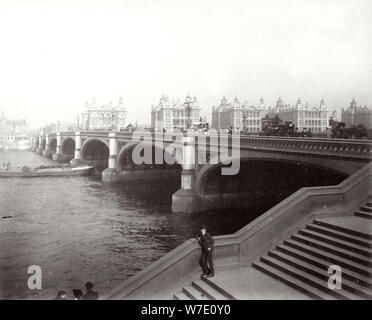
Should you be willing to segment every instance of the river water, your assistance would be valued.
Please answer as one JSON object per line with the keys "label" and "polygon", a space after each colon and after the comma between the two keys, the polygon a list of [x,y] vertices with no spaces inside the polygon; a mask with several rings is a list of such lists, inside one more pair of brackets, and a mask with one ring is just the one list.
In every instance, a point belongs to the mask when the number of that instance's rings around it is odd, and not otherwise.
{"label": "river water", "polygon": [[[162,183],[132,186],[114,185],[106,185],[91,177],[47,177],[43,178],[0,178],[0,299],[52,299],[58,290],[65,290],[70,296],[73,288],[83,289],[85,282],[89,280],[95,284],[95,290],[102,294],[147,266],[192,236],[201,224],[206,224],[213,235],[233,233],[273,205],[272,200],[263,201],[264,205],[240,212],[231,210],[223,212],[208,212],[201,214],[171,214],[171,196],[180,186],[176,184]],[[10,161],[13,168],[25,165],[33,167],[55,163],[31,152],[6,151],[0,153],[0,167],[4,161]],[[30,265],[39,265],[42,270],[42,290],[29,290],[26,281],[31,275],[26,272]]]}

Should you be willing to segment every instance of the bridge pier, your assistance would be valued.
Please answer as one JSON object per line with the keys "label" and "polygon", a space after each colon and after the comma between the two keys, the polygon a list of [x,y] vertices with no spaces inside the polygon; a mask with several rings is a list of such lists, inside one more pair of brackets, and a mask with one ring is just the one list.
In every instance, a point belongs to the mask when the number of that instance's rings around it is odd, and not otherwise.
{"label": "bridge pier", "polygon": [[32,137],[31,140],[32,141],[31,144],[31,151],[36,152],[37,147],[36,144],[36,140],[35,142],[36,138],[34,137]]}
{"label": "bridge pier", "polygon": [[73,166],[77,166],[82,164],[81,153],[81,133],[79,132],[75,132],[75,152],[74,157],[70,162],[71,165]]}
{"label": "bridge pier", "polygon": [[111,170],[108,168],[103,171],[102,176],[102,181],[106,183],[115,183],[119,182],[124,183],[129,183],[133,185],[145,183],[149,183],[163,181],[177,181],[179,178],[179,171],[174,169],[156,169],[154,170],[150,169],[122,170],[124,171],[115,170]]}
{"label": "bridge pier", "polygon": [[109,151],[108,168],[105,169],[102,173],[102,182],[109,183],[114,183],[119,181],[120,179],[120,174],[118,170],[117,163],[117,141],[116,132],[110,132],[109,135]]}
{"label": "bridge pier", "polygon": [[42,147],[42,137],[43,136],[39,135],[39,145],[37,149],[36,148],[36,152],[38,155],[42,155],[43,150]]}
{"label": "bridge pier", "polygon": [[53,154],[51,150],[50,149],[50,144],[49,135],[46,135],[46,148],[42,153],[43,156],[47,158],[51,159]]}
{"label": "bridge pier", "polygon": [[52,157],[53,160],[56,161],[61,162],[63,161],[63,157],[61,147],[61,137],[60,133],[57,133],[56,135],[57,137],[57,141],[56,152]]}
{"label": "bridge pier", "polygon": [[181,188],[177,192],[172,195],[172,212],[176,213],[179,212],[184,212],[188,213],[197,212],[199,207],[199,199],[195,190],[195,154],[194,137],[183,137],[183,169],[181,175]]}

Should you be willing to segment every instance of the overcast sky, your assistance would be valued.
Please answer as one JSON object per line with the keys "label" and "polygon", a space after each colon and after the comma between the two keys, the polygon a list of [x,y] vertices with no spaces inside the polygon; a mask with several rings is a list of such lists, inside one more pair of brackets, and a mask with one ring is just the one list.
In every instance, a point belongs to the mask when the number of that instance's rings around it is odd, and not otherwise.
{"label": "overcast sky", "polygon": [[52,121],[73,120],[83,110],[85,102],[95,96],[98,104],[116,103],[121,95],[128,110],[128,122],[150,123],[150,109],[164,92],[172,99],[184,99],[188,91],[198,97],[203,112],[209,119],[212,105],[217,104],[224,94],[231,100],[236,96],[255,105],[262,95],[268,104],[273,105],[280,94],[285,103],[295,103],[298,97],[312,104],[318,104],[322,96],[331,109],[348,106],[353,96],[360,105],[372,106],[372,0],[338,0],[301,1],[279,0],[270,1],[228,0],[158,0],[154,1],[74,0],[0,0],[0,106],[10,118],[24,117],[33,128]]}

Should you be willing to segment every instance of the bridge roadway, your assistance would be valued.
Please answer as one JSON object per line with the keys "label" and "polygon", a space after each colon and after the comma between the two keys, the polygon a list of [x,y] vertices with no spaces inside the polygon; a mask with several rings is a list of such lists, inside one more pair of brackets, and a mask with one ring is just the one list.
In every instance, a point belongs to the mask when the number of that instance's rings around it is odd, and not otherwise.
{"label": "bridge roadway", "polygon": [[[313,167],[348,177],[371,161],[372,151],[372,142],[368,140],[359,140],[253,136],[194,135],[188,136],[172,133],[159,133],[105,132],[101,131],[89,132],[64,132],[34,137],[32,149],[39,154],[57,161],[70,161],[72,165],[89,164],[94,164],[104,169],[102,173],[102,181],[106,183],[128,182],[132,183],[178,176],[181,180],[181,187],[172,197],[172,212],[194,212],[212,209],[224,202],[234,201],[234,194],[224,195],[212,195],[206,193],[206,187],[211,176],[220,167],[225,173],[234,175],[239,172],[240,165],[247,161],[273,161]],[[155,155],[160,150],[161,158],[175,161],[173,165],[157,164],[135,165],[131,156],[136,147],[143,150],[151,146],[152,160],[159,156]]]}

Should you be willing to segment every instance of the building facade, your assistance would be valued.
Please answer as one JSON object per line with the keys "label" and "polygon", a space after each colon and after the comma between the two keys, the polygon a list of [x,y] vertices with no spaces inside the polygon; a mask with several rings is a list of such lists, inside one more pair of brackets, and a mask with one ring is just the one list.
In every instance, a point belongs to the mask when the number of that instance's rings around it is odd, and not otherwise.
{"label": "building facade", "polygon": [[19,141],[26,140],[29,138],[29,127],[25,120],[26,119],[21,119],[17,120],[7,119],[3,111],[2,111],[0,115],[0,150],[11,149],[17,149],[17,145]]}
{"label": "building facade", "polygon": [[342,108],[341,115],[341,122],[345,123],[347,127],[361,125],[365,126],[368,129],[372,128],[372,109],[367,108],[367,106],[361,107],[363,106],[358,107],[356,102],[354,98],[346,110]]}
{"label": "building facade", "polygon": [[4,111],[1,111],[0,116],[0,150],[4,150],[6,145],[7,137],[7,131],[6,120],[5,116]]}
{"label": "building facade", "polygon": [[329,125],[328,112],[328,108],[325,103],[323,99],[321,101],[318,107],[314,106],[310,106],[307,102],[304,105],[299,98],[295,105],[284,104],[282,99],[279,97],[275,107],[269,110],[269,116],[273,117],[277,114],[281,120],[287,121],[291,121],[294,125],[300,131],[305,130],[309,130],[314,133],[326,133]]}
{"label": "building facade", "polygon": [[7,123],[7,140],[10,144],[11,143],[15,141],[24,140],[28,139],[29,126],[28,125],[25,120],[26,119],[21,119],[19,120],[8,120]]}
{"label": "building facade", "polygon": [[84,131],[94,130],[103,131],[115,130],[117,131],[124,130],[126,125],[126,109],[124,106],[122,97],[119,101],[118,105],[114,106],[113,107],[112,103],[100,106],[100,108],[97,104],[95,98],[93,98],[91,103],[86,103],[84,112],[82,113],[81,122],[81,126]]}
{"label": "building facade", "polygon": [[223,97],[217,107],[213,106],[212,111],[212,127],[217,130],[224,129],[244,130],[248,132],[257,133],[261,131],[261,119],[265,117],[268,113],[268,109],[265,103],[263,98],[261,98],[259,103],[257,106],[249,105],[247,101],[241,103],[237,97],[235,98],[233,103],[229,102],[226,97]]}
{"label": "building facade", "polygon": [[180,100],[170,101],[166,95],[162,95],[158,104],[152,106],[151,111],[151,128],[156,131],[164,131],[162,130],[170,131],[185,130],[188,128],[192,128],[194,123],[198,123],[200,120],[200,114],[201,109],[199,106],[197,98],[195,97],[192,99],[190,95],[187,96],[185,102],[181,102]]}

